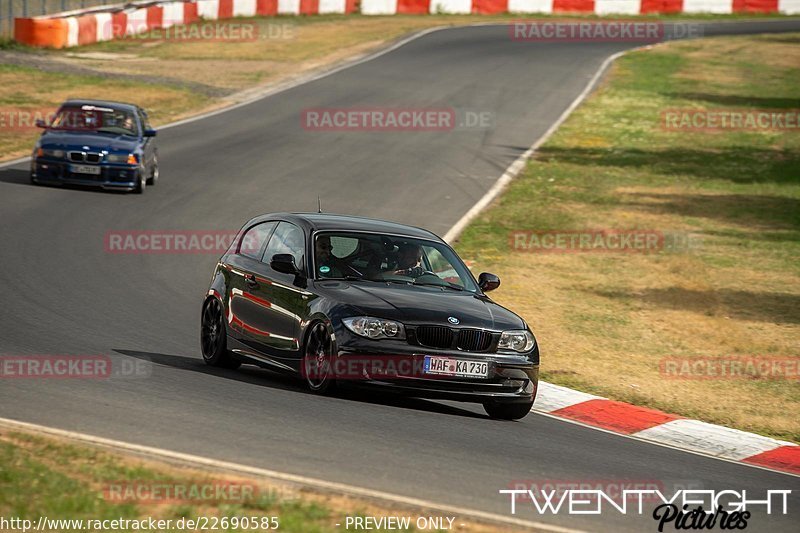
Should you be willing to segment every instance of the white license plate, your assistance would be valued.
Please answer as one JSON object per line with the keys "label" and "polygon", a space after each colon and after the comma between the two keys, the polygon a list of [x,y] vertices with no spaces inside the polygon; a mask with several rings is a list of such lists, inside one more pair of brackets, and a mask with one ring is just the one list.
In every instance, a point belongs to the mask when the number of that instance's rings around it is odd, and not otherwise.
{"label": "white license plate", "polygon": [[476,377],[485,378],[489,376],[489,363],[484,361],[474,361],[455,358],[436,356],[425,356],[424,365],[424,373],[429,374],[459,377]]}
{"label": "white license plate", "polygon": [[97,166],[83,165],[70,165],[70,171],[73,173],[99,175],[101,174],[101,167]]}

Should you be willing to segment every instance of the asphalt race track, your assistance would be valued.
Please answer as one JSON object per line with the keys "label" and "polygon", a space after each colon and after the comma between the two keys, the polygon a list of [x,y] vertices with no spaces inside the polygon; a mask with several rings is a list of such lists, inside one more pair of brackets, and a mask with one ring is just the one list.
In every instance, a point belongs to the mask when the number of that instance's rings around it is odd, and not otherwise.
{"label": "asphalt race track", "polygon": [[[517,480],[596,481],[628,480],[709,489],[744,489],[761,497],[767,489],[794,489],[788,516],[754,514],[747,531],[797,531],[800,479],[632,440],[534,414],[516,423],[489,420],[480,405],[370,397],[359,392],[324,398],[305,393],[298,383],[249,366],[233,372],[205,367],[199,349],[200,305],[217,256],[210,254],[107,254],[103,235],[112,230],[236,230],[250,216],[271,211],[315,211],[319,194],[325,211],[367,215],[421,225],[443,235],[492,185],[512,161],[525,151],[566,109],[609,55],[636,44],[616,43],[537,43],[512,41],[505,26],[480,26],[432,32],[380,57],[234,110],[158,132],[162,179],[142,196],[29,185],[27,163],[0,169],[2,325],[0,354],[109,354],[115,362],[147,361],[148,376],[89,380],[3,380],[0,384],[0,416],[54,427],[360,486],[509,516],[509,498],[497,493]],[[302,129],[299,116],[304,108],[361,106],[451,108],[494,113],[493,127],[442,132],[313,132]],[[596,531],[656,531],[652,517],[605,512],[602,516],[536,515],[526,510],[517,517]],[[709,24],[705,34],[800,30],[800,21]]]}

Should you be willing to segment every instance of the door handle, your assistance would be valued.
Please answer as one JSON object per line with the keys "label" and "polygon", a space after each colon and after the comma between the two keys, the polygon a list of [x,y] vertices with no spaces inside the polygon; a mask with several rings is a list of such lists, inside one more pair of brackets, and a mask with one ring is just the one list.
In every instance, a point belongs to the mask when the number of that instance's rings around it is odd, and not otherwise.
{"label": "door handle", "polygon": [[251,287],[255,287],[259,285],[258,284],[256,280],[256,277],[252,274],[245,274],[244,277],[246,284]]}

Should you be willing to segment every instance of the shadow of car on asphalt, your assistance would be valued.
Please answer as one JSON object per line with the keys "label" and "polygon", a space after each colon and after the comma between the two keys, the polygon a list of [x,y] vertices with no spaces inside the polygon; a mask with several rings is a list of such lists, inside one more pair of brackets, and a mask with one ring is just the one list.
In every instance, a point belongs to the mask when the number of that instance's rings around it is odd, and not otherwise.
{"label": "shadow of car on asphalt", "polygon": [[[201,358],[121,349],[112,350],[122,355],[145,360],[157,365],[161,365],[187,371],[197,372],[222,378],[275,389],[295,392],[314,396],[318,396],[307,390],[300,379],[253,365],[246,364],[235,370],[212,367],[204,363]],[[369,394],[369,389],[350,386],[340,386],[330,397],[362,403],[368,403],[463,417],[487,419],[487,415],[429,400],[404,396],[381,390],[376,394]]]}

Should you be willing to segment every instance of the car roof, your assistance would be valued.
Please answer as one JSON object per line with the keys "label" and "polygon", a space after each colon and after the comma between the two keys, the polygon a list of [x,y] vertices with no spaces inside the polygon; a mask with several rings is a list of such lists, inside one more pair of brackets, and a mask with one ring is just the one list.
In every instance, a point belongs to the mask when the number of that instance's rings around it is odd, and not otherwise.
{"label": "car roof", "polygon": [[134,111],[139,108],[137,105],[128,103],[112,101],[83,99],[69,99],[61,105],[81,106],[84,105],[90,105],[100,107],[109,107],[122,110]]}
{"label": "car roof", "polygon": [[327,213],[272,213],[259,216],[251,220],[249,224],[269,220],[283,220],[294,223],[304,228],[307,232],[322,231],[366,231],[397,235],[414,238],[428,239],[443,242],[441,238],[432,232],[418,227],[383,220],[357,216]]}

